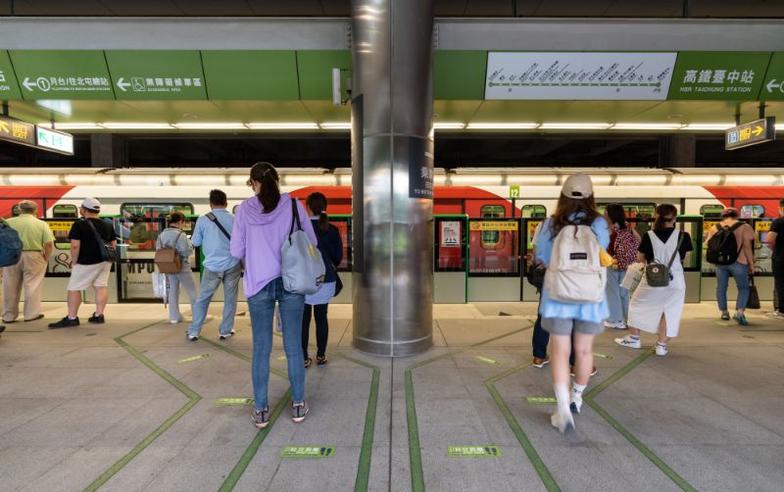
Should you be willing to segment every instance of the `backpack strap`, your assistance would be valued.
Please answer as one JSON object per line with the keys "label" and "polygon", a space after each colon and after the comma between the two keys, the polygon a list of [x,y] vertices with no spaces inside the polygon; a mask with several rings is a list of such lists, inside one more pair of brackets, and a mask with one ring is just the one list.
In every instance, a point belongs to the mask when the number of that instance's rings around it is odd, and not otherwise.
{"label": "backpack strap", "polygon": [[297,227],[296,231],[297,230],[303,230],[301,224],[297,205],[296,200],[293,196],[291,199],[292,213],[292,221],[289,236],[291,236],[295,231],[295,223]]}
{"label": "backpack strap", "polygon": [[677,242],[676,247],[668,263],[668,270],[671,269],[672,265],[673,264],[676,257],[679,253],[679,252],[684,236],[681,232],[676,229],[676,231],[679,237]]}
{"label": "backpack strap", "polygon": [[227,239],[231,240],[231,236],[222,225],[217,218],[213,212],[206,213],[206,217],[217,226]]}

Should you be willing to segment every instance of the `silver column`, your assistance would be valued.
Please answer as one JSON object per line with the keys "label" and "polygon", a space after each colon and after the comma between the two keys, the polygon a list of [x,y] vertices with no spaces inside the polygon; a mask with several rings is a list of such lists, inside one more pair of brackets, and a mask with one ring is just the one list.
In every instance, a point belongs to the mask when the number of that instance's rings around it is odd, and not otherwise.
{"label": "silver column", "polygon": [[433,244],[432,193],[433,157],[431,60],[432,56],[433,12],[432,0],[352,0],[353,53],[352,125],[353,208],[353,343],[356,348],[371,353],[390,356],[411,355],[428,349],[432,344]]}

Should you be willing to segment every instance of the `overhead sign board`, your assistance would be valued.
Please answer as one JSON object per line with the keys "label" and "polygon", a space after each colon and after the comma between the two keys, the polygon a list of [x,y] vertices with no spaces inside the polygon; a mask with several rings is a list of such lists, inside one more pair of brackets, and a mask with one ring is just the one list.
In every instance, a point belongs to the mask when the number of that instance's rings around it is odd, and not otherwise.
{"label": "overhead sign board", "polygon": [[777,52],[772,55],[765,78],[763,80],[761,91],[759,97],[760,100],[775,100],[779,101],[784,100],[784,52]]}
{"label": "overhead sign board", "polygon": [[[218,50],[216,51],[201,51],[203,65],[211,99],[236,100],[295,100],[300,98],[300,84],[299,77],[307,77],[310,71],[298,74],[298,65],[296,51],[270,50],[265,51],[251,50]],[[331,81],[330,67],[322,74],[327,81]],[[331,86],[325,85],[326,91],[331,94]]]}
{"label": "overhead sign board", "polygon": [[52,99],[114,99],[111,80],[103,51],[47,50],[26,50],[24,51],[11,51],[10,56],[21,88],[22,96],[25,100]]}
{"label": "overhead sign board", "polygon": [[74,155],[73,135],[66,133],[49,129],[44,127],[36,126],[36,140],[37,146],[49,150],[59,153],[70,155]]}
{"label": "overhead sign board", "polygon": [[669,99],[757,100],[770,57],[770,52],[680,52],[678,57],[669,94]]}
{"label": "overhead sign board", "polygon": [[29,123],[0,115],[0,139],[14,143],[30,146],[35,146],[36,141],[35,130],[35,126]]}
{"label": "overhead sign board", "polygon": [[21,99],[21,95],[19,91],[19,87],[14,70],[7,52],[0,49],[0,98],[10,100]]}
{"label": "overhead sign board", "polygon": [[775,140],[775,117],[768,117],[742,124],[726,130],[725,137],[725,150],[733,150]]}
{"label": "overhead sign board", "polygon": [[196,100],[206,99],[206,85],[202,68],[201,57],[199,51],[123,50],[113,50],[105,52],[109,70],[112,76],[116,98],[120,100],[168,100],[173,99]]}
{"label": "overhead sign board", "polygon": [[547,52],[491,52],[488,56],[485,99],[533,100],[665,100],[677,54],[673,53]]}

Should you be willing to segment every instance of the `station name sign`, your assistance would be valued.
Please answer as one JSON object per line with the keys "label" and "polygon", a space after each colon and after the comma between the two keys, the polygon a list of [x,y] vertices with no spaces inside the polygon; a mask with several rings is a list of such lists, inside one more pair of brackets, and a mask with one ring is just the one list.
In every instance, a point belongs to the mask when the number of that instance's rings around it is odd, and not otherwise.
{"label": "station name sign", "polygon": [[73,155],[73,136],[70,134],[34,125],[30,123],[5,116],[0,116],[0,140],[68,155]]}
{"label": "station name sign", "polygon": [[733,150],[775,140],[775,117],[768,117],[741,124],[726,130],[725,137],[725,150]]}

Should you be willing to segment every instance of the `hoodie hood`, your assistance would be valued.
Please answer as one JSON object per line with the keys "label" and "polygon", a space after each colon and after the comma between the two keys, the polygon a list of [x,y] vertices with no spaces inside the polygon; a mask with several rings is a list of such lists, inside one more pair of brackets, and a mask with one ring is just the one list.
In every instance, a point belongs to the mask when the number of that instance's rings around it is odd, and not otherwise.
{"label": "hoodie hood", "polygon": [[279,222],[284,216],[289,217],[291,206],[290,202],[291,198],[288,193],[281,193],[281,198],[276,208],[271,213],[264,213],[261,203],[257,197],[253,196],[245,200],[240,206],[242,208],[245,219],[249,225],[268,225],[274,222]]}

